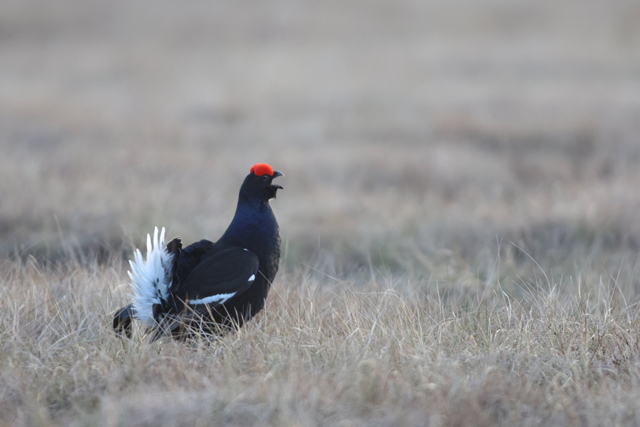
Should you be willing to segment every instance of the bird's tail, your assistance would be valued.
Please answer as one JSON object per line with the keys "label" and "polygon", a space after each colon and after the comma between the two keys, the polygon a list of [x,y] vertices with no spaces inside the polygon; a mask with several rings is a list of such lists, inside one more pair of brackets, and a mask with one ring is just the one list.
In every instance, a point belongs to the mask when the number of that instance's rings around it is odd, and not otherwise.
{"label": "bird's tail", "polygon": [[131,281],[134,317],[148,326],[156,326],[153,308],[155,304],[165,305],[168,300],[173,278],[174,253],[164,249],[165,228],[163,228],[159,235],[157,226],[154,231],[153,242],[150,235],[147,236],[147,255],[145,261],[139,249],[134,252],[134,260],[129,262],[132,270],[128,273]]}

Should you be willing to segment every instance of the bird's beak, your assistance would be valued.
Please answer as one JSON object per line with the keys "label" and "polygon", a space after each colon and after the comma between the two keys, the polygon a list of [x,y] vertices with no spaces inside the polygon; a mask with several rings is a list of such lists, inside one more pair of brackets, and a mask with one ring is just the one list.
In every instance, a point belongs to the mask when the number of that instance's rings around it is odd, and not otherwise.
{"label": "bird's beak", "polygon": [[[277,171],[273,171],[272,179],[274,179],[281,176],[283,176],[285,175],[281,172]],[[283,187],[279,185],[275,184],[272,184],[272,187],[274,187],[278,189],[283,189]]]}

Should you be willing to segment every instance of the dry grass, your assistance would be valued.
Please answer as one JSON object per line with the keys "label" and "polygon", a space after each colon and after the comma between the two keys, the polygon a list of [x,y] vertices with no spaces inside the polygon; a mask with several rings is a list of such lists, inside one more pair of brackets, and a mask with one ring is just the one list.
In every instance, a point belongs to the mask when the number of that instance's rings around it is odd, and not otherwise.
{"label": "dry grass", "polygon": [[[201,2],[68,0],[2,0],[0,12],[0,425],[292,425],[539,426],[640,425],[639,275],[637,261],[640,248],[640,139],[640,9],[636,0],[603,1],[509,0],[396,1],[370,0]],[[233,215],[239,182],[253,162],[266,161],[285,173],[284,190],[273,204],[284,238],[282,267],[264,311],[241,331],[214,342],[148,344],[139,330],[133,340],[120,340],[110,331],[111,313],[127,301],[126,258],[156,224],[189,243],[203,237],[217,239]]]}
{"label": "dry grass", "polygon": [[319,425],[595,425],[606,419],[614,425],[638,424],[640,361],[640,309],[622,296],[628,292],[611,280],[593,283],[561,282],[551,288],[528,281],[479,282],[469,286],[419,281],[414,278],[362,277],[342,281],[312,272],[284,271],[271,295],[267,310],[240,332],[214,342],[178,343],[168,340],[150,346],[139,331],[132,341],[116,339],[110,328],[109,315],[117,306],[112,290],[122,286],[123,263],[116,259],[105,264],[44,266],[29,260],[6,262],[2,268],[3,307],[1,320],[2,421],[14,425]]}

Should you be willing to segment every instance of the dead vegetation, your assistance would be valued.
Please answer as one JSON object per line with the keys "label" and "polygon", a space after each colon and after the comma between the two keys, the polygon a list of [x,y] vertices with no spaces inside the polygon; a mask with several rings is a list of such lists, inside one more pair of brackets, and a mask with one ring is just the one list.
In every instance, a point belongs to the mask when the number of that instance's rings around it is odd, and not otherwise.
{"label": "dead vegetation", "polygon": [[[640,425],[640,371],[638,251],[640,247],[639,84],[640,9],[635,1],[411,1],[241,2],[105,2],[94,0],[5,0],[0,7],[0,425],[140,425],[539,426]],[[210,342],[148,344],[141,329],[132,340],[120,340],[110,331],[111,313],[127,300],[126,258],[156,224],[187,242],[220,236],[234,212],[238,183],[252,163],[267,162],[285,172],[282,191],[273,205],[284,236],[282,267],[264,312],[238,333]]]}
{"label": "dead vegetation", "polygon": [[621,425],[635,425],[638,409],[637,381],[640,351],[638,307],[624,296],[629,292],[610,279],[600,282],[562,280],[552,285],[542,276],[539,283],[522,279],[468,283],[375,276],[339,280],[316,272],[284,271],[271,295],[267,310],[243,329],[220,340],[180,343],[167,340],[149,345],[139,329],[133,340],[120,340],[111,332],[109,315],[117,305],[114,289],[122,292],[123,265],[119,260],[105,264],[44,266],[31,260],[8,262],[3,266],[2,355],[2,411],[4,422],[20,425],[207,425],[214,424],[245,425],[578,425],[606,419]]}

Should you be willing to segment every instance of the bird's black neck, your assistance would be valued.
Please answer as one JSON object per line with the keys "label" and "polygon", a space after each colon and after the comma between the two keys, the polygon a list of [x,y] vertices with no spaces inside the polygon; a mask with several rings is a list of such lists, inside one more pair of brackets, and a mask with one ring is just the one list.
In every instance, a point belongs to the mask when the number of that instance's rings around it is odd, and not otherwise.
{"label": "bird's black neck", "polygon": [[274,238],[279,241],[279,228],[276,220],[268,201],[254,200],[242,197],[242,194],[239,199],[236,211],[233,219],[227,230],[219,241],[235,246],[241,246],[250,250],[254,251],[271,250],[267,247],[271,241],[275,242]]}

